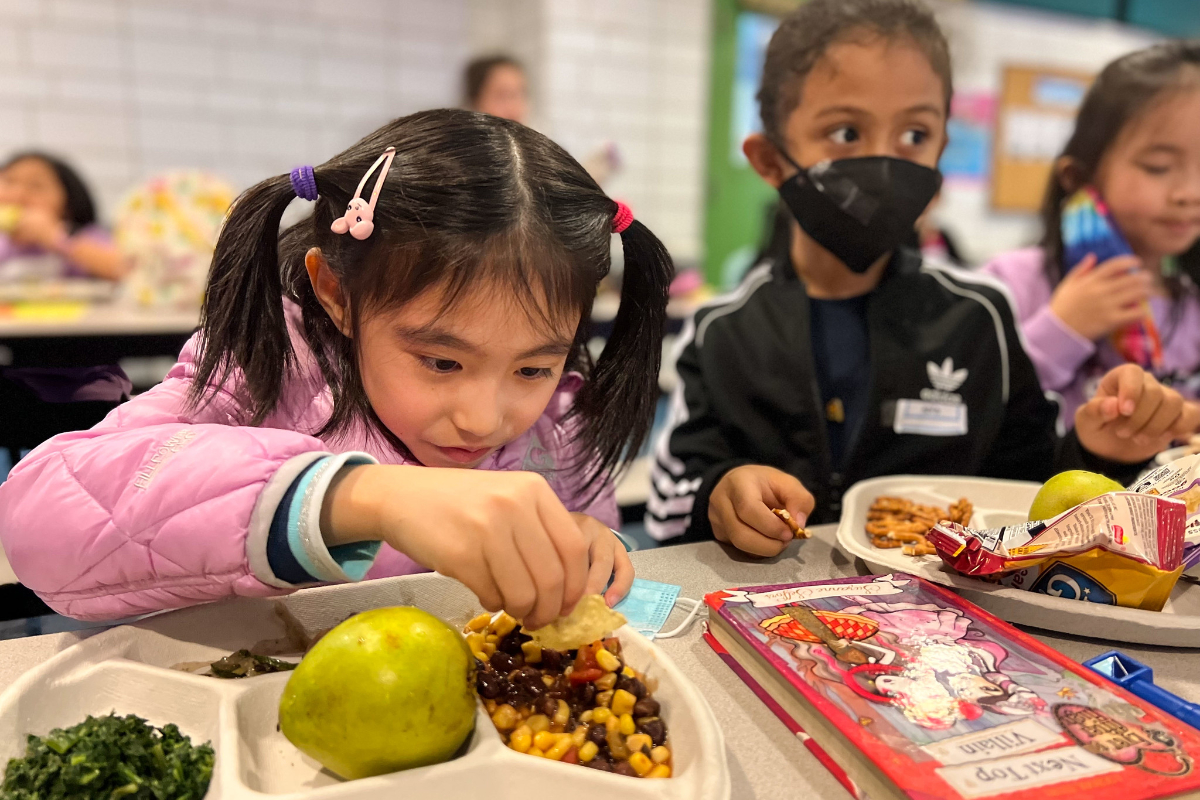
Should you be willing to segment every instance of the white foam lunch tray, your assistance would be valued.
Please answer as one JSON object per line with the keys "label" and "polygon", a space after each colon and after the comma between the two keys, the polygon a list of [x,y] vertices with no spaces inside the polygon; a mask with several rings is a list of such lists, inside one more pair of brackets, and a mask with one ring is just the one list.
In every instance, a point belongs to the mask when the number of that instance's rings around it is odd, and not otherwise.
{"label": "white foam lunch tray", "polygon": [[878,496],[898,496],[918,503],[946,506],[964,496],[975,506],[970,528],[992,528],[1024,522],[1040,483],[980,478],[904,475],[869,479],[853,485],[843,498],[843,514],[836,534],[840,547],[863,560],[876,575],[901,570],[954,589],[962,596],[1007,621],[1053,631],[1114,641],[1188,648],[1200,647],[1200,584],[1182,577],[1162,611],[1158,612],[1071,600],[1014,588],[999,586],[954,572],[936,555],[915,557],[904,555],[900,549],[875,548],[865,530],[867,511]]}
{"label": "white foam lunch tray", "polygon": [[[158,726],[173,722],[198,745],[210,740],[216,752],[214,774],[205,800],[403,798],[407,800],[452,800],[470,798],[513,800],[557,796],[579,800],[623,798],[729,799],[730,783],[722,734],[708,704],[665,654],[628,626],[617,631],[629,664],[658,682],[654,697],[660,701],[673,752],[674,775],[668,779],[635,779],[516,753],[504,745],[481,705],[470,743],[463,756],[442,764],[354,781],[342,781],[295,748],[277,729],[278,701],[290,674],[275,674],[237,680],[219,680],[170,669],[171,664],[213,660],[231,652],[230,641],[249,648],[259,639],[283,636],[283,629],[269,602],[242,602],[219,636],[193,634],[213,624],[213,613],[168,615],[146,627],[125,626],[107,630],[68,649],[25,674],[0,695],[0,765],[24,753],[26,736],[78,724],[89,715],[135,714]],[[307,603],[308,613],[298,615],[308,630],[319,630],[341,621],[346,603],[329,603],[327,619],[320,611],[321,603]],[[224,646],[212,646],[212,639],[224,639]]]}

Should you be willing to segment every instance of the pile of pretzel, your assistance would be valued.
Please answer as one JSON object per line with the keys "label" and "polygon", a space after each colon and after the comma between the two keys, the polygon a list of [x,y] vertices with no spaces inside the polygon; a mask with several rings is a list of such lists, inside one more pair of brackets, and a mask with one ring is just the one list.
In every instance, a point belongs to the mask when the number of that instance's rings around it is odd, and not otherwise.
{"label": "pile of pretzel", "polygon": [[963,525],[968,525],[973,513],[973,505],[965,498],[961,498],[947,509],[939,507],[919,504],[902,498],[882,496],[877,498],[868,510],[866,530],[876,548],[903,548],[904,555],[917,556],[936,554],[936,550],[924,535],[940,521],[947,520]]}

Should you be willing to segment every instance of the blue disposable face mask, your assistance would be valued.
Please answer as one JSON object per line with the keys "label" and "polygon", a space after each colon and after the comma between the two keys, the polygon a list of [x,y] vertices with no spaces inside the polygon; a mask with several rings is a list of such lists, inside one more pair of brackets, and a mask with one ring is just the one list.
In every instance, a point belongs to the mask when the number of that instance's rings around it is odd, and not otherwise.
{"label": "blue disposable face mask", "polygon": [[[699,601],[687,598],[679,598],[680,586],[641,579],[635,579],[628,593],[613,609],[623,614],[630,626],[649,639],[673,637],[685,630],[698,613],[701,605]],[[676,605],[691,611],[679,626],[664,633],[660,633]]]}

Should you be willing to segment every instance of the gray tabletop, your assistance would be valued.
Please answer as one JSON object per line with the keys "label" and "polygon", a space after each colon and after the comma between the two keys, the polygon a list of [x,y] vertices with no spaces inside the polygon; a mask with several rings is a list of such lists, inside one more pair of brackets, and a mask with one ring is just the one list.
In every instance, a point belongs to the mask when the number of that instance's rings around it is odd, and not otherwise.
{"label": "gray tabletop", "polygon": [[[675,639],[661,640],[660,646],[694,682],[711,705],[725,733],[734,799],[792,797],[849,798],[842,787],[702,641],[700,622]],[[857,563],[835,548],[835,526],[818,526],[811,540],[793,543],[780,556],[765,561],[753,559],[714,543],[670,547],[633,554],[639,577],[682,585],[682,597],[700,598],[704,593],[737,586],[806,581],[868,573],[861,561]],[[1190,700],[1200,703],[1200,650],[1181,650],[1109,643],[1032,630],[1036,637],[1078,661],[1116,646],[1153,668],[1158,684]],[[67,633],[0,642],[0,686],[7,686],[20,674],[83,638],[87,633]],[[404,586],[403,597],[420,597],[429,589],[448,590],[449,579],[434,576],[394,579]],[[337,593],[338,603],[367,600],[371,589],[365,585]],[[295,599],[316,602],[334,598],[327,588],[300,592]],[[202,615],[236,619],[234,604],[218,604]],[[146,624],[158,627],[197,613],[171,614]],[[683,613],[677,610],[666,627],[673,627]],[[178,631],[189,625],[170,625]]]}

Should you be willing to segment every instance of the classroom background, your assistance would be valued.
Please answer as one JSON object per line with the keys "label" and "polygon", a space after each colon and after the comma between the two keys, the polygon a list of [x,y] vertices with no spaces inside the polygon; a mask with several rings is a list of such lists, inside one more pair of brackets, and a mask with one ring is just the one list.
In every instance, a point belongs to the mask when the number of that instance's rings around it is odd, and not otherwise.
{"label": "classroom background", "polygon": [[[766,43],[790,0],[355,0],[0,0],[0,160],[29,149],[53,153],[75,166],[95,198],[100,221],[134,266],[122,283],[80,278],[0,281],[0,368],[68,368],[118,363],[139,392],[155,385],[197,323],[205,269],[221,214],[237,192],[262,179],[335,154],[388,119],[426,108],[464,105],[463,70],[475,58],[503,54],[521,63],[527,87],[531,123],[588,165],[610,195],[627,203],[670,249],[678,269],[671,307],[673,333],[698,303],[736,284],[760,248],[774,208],[774,196],[746,164],[739,143],[757,127],[756,86]],[[1168,36],[1200,36],[1200,4],[1192,0],[1031,0],[1004,2],[929,0],[951,41],[955,83],[949,147],[940,164],[946,180],[931,225],[967,267],[1038,239],[1038,207],[1050,164],[1069,135],[1075,110],[1091,79],[1107,61]],[[626,532],[641,548],[655,546],[641,529],[649,472],[644,459],[625,474],[619,487]],[[0,442],[0,477],[32,443],[23,430]],[[600,349],[617,301],[608,291],[598,298],[594,349]],[[675,384],[669,355],[659,380],[665,393]],[[0,561],[0,585],[16,581]]]}

